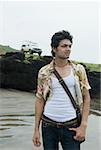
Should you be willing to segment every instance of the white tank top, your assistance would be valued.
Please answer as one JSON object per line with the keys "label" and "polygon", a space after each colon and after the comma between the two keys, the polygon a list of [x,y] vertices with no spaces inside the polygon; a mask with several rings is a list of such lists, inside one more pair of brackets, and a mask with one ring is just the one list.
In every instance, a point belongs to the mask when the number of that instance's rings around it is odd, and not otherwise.
{"label": "white tank top", "polygon": [[[51,80],[52,78],[52,97],[49,98],[46,103],[44,110],[44,115],[53,120],[59,122],[64,122],[72,119],[76,117],[76,113],[74,108],[69,97],[68,96],[61,85],[56,77],[52,77]],[[73,73],[73,71],[71,71],[70,75],[67,75],[69,76],[63,78],[65,82],[68,86],[68,87],[72,94],[74,98],[76,98],[75,87],[74,88],[75,84],[75,79]]]}

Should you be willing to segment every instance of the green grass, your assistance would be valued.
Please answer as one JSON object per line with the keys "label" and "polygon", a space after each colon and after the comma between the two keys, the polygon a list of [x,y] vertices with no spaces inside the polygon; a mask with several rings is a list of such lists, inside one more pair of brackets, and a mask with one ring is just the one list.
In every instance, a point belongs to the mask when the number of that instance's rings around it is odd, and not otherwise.
{"label": "green grass", "polygon": [[6,46],[0,45],[0,51],[2,52],[6,52],[4,53],[9,52],[18,52],[18,50],[14,49],[9,46]]}
{"label": "green grass", "polygon": [[[101,64],[97,64],[85,63],[83,62],[83,64],[85,64],[88,70],[90,71],[94,71],[101,72]],[[17,52],[19,51],[15,49],[10,47],[11,46],[6,46],[0,45],[0,53],[3,54],[1,53],[12,52]],[[40,58],[38,55],[27,55],[26,53],[26,59],[28,59],[24,61],[27,63],[30,63],[30,59],[33,60],[38,60],[43,59],[42,55]],[[81,63],[82,63],[82,62],[78,62],[76,61],[74,62]],[[32,56],[32,58],[29,57]]]}
{"label": "green grass", "polygon": [[94,71],[101,72],[101,64],[95,64],[85,63],[85,64],[90,71]]}
{"label": "green grass", "polygon": [[89,71],[92,71],[101,72],[101,64],[96,64],[88,63],[84,62],[86,63],[82,62],[78,62],[76,61],[74,62],[85,64],[83,65],[87,65],[86,66]]}

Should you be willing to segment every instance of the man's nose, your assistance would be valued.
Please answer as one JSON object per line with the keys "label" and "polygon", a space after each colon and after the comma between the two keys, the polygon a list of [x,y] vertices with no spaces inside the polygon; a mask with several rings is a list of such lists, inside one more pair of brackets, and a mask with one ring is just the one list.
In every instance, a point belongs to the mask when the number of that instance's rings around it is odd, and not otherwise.
{"label": "man's nose", "polygon": [[67,51],[70,51],[71,48],[68,46],[66,48]]}

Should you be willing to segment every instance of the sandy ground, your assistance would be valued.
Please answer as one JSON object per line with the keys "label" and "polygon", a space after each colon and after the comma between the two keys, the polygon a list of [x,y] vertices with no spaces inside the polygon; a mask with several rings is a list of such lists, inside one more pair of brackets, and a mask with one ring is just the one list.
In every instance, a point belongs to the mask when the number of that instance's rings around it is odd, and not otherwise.
{"label": "sandy ground", "polygon": [[[43,150],[42,145],[38,148],[34,147],[32,140],[34,125],[34,107],[35,97],[33,93],[25,92],[9,89],[10,90],[5,90],[1,89],[0,92],[0,150]],[[101,148],[101,142],[100,144],[101,138],[101,118],[100,116],[96,116],[92,114],[92,115],[89,116],[88,129],[87,127],[86,143],[85,141],[82,145],[81,143],[81,150],[100,150]],[[59,150],[62,150],[61,145]]]}

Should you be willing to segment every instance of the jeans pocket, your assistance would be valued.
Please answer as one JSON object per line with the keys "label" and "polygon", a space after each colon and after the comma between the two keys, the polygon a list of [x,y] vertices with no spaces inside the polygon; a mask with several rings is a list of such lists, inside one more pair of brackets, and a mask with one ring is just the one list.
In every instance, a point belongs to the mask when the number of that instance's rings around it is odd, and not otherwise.
{"label": "jeans pocket", "polygon": [[75,139],[73,140],[81,144],[82,143],[86,140],[85,139],[81,141]]}

